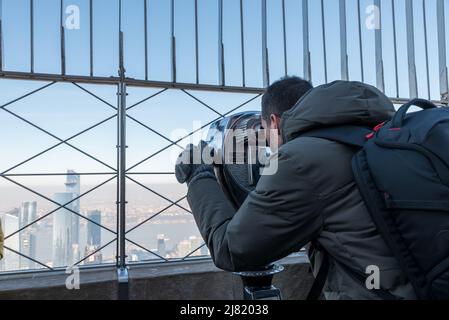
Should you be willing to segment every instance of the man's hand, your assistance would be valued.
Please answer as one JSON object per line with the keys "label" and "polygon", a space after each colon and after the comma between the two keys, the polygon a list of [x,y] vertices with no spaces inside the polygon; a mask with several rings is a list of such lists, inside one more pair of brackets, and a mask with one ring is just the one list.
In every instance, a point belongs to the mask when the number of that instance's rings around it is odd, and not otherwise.
{"label": "man's hand", "polygon": [[215,174],[214,174],[212,149],[208,146],[206,142],[201,141],[199,146],[189,145],[184,152],[182,152],[178,158],[175,169],[175,174],[178,182],[182,184],[187,183],[188,186],[194,181],[203,178],[208,177],[215,178]]}

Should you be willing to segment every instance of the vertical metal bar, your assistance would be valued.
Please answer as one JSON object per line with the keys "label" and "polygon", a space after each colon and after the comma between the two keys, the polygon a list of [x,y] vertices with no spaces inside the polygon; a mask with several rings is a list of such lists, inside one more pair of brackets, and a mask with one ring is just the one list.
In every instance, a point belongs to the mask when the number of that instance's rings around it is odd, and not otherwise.
{"label": "vertical metal bar", "polygon": [[225,85],[225,74],[224,53],[223,32],[223,0],[219,0],[218,9],[218,43],[219,51],[218,56],[219,78],[220,85],[223,86]]}
{"label": "vertical metal bar", "polygon": [[328,79],[327,62],[327,55],[326,38],[325,19],[324,4],[324,0],[321,0],[321,13],[322,31],[323,51],[323,60],[324,64],[323,65],[324,67],[325,83],[328,83]]}
{"label": "vertical metal bar", "polygon": [[365,79],[364,72],[364,58],[363,51],[362,32],[361,12],[360,0],[357,0],[357,4],[358,20],[357,18],[358,23],[358,27],[359,45],[360,60],[361,74],[361,81],[364,82],[364,77]]}
{"label": "vertical metal bar", "polygon": [[65,37],[64,16],[64,0],[60,0],[60,30],[61,60],[61,73],[63,76],[66,75],[66,65],[65,44]]}
{"label": "vertical metal bar", "polygon": [[427,28],[427,16],[426,0],[422,0],[423,10],[423,20],[424,32],[425,48],[426,68],[427,84],[428,98],[430,101],[431,97],[430,80],[429,57],[428,39]]}
{"label": "vertical metal bar", "polygon": [[122,29],[122,1],[120,0],[119,3],[120,8],[119,11],[119,75],[120,79],[118,96],[119,94],[119,106],[118,110],[119,126],[119,166],[118,170],[119,194],[119,227],[120,225],[119,234],[119,251],[120,262],[119,267],[122,269],[126,268],[126,254],[125,250],[126,238],[125,240],[126,232],[126,147],[126,90],[124,58],[124,35]]}
{"label": "vertical metal bar", "polygon": [[145,40],[144,40],[145,68],[145,80],[147,80],[149,79],[148,74],[149,63],[148,62],[148,11],[147,0],[143,0],[144,4],[144,34]]}
{"label": "vertical metal bar", "polygon": [[93,77],[94,71],[94,67],[93,56],[94,58],[93,49],[93,0],[89,0],[89,26],[90,24],[89,31],[89,39],[90,59],[90,76]]}
{"label": "vertical metal bar", "polygon": [[399,98],[399,80],[398,61],[397,40],[396,18],[395,9],[395,5],[394,0],[391,0],[392,10],[393,30],[394,53],[395,67],[395,77],[396,93],[396,97]]}
{"label": "vertical metal bar", "polygon": [[245,57],[245,42],[244,35],[245,37],[244,30],[244,13],[243,0],[240,0],[240,31],[241,47],[241,51],[242,71],[242,86],[246,88],[246,76]]}
{"label": "vertical metal bar", "polygon": [[118,249],[119,247],[118,257],[119,255],[118,276],[119,287],[118,290],[118,298],[121,300],[129,300],[129,275],[126,260],[126,207],[127,203],[126,192],[126,151],[127,147],[126,142],[126,117],[127,94],[125,69],[124,60],[124,34],[122,28],[122,0],[119,0],[119,68],[118,101],[118,135],[119,139],[118,150],[119,162],[118,171],[118,178],[119,200],[118,225],[119,231],[117,235],[119,244]]}
{"label": "vertical metal bar", "polygon": [[199,44],[198,25],[198,0],[195,0],[195,25],[195,55],[196,63],[195,61],[196,73],[196,83],[199,84]]}
{"label": "vertical metal bar", "polygon": [[3,71],[3,0],[0,0],[0,71]]}
{"label": "vertical metal bar", "polygon": [[311,59],[310,50],[309,29],[308,0],[302,0],[302,7],[303,29],[303,48],[304,70],[304,78],[309,81],[313,81],[312,80]]}
{"label": "vertical metal bar", "polygon": [[170,7],[170,13],[171,33],[171,55],[172,75],[172,82],[176,82],[177,81],[176,72],[176,48],[175,27],[175,14],[174,9],[175,11],[175,5],[174,0],[171,0]]}
{"label": "vertical metal bar", "polygon": [[29,7],[30,13],[30,69],[31,73],[34,73],[34,26],[34,0],[30,0],[29,2],[30,8]]}
{"label": "vertical metal bar", "polygon": [[445,19],[445,7],[444,0],[437,0],[437,19],[438,41],[439,63],[439,72],[440,88],[441,100],[447,103],[448,97],[448,75],[446,51],[446,42]]}
{"label": "vertical metal bar", "polygon": [[264,88],[268,87],[270,83],[269,68],[269,57],[268,53],[267,34],[267,0],[262,0],[262,60],[263,84]]}
{"label": "vertical metal bar", "polygon": [[410,98],[415,98],[418,96],[417,77],[416,73],[415,56],[414,26],[413,5],[412,0],[406,0],[406,15],[407,37],[407,48],[408,60],[409,78],[409,82]]}
{"label": "vertical metal bar", "polygon": [[382,42],[382,19],[381,0],[374,0],[374,4],[378,10],[379,15],[378,20],[379,18],[379,24],[376,28],[375,33],[375,47],[376,67],[376,80],[377,88],[383,92],[385,92],[384,73],[383,61]]}
{"label": "vertical metal bar", "polygon": [[116,266],[119,270],[121,261],[120,256],[120,182],[118,174],[121,162],[120,153],[120,138],[121,130],[120,128],[121,124],[121,120],[118,114],[118,110],[120,109],[121,98],[120,94],[120,84],[117,84],[117,133],[116,142],[117,140],[116,149],[116,164],[117,172],[116,195],[116,233],[117,237],[116,244]]}
{"label": "vertical metal bar", "polygon": [[287,45],[287,39],[286,20],[286,11],[285,0],[282,0],[282,12],[283,32],[283,38],[284,58],[284,73],[286,77],[288,74],[288,64]]}
{"label": "vertical metal bar", "polygon": [[346,0],[340,0],[340,32],[341,54],[341,74],[342,80],[349,80],[348,60],[347,45],[347,31],[346,8]]}

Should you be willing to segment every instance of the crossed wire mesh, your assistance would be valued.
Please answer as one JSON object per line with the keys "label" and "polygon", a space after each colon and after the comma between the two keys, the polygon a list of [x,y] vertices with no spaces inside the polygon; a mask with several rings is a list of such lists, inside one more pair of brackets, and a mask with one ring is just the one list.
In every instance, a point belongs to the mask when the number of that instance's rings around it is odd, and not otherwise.
{"label": "crossed wire mesh", "polygon": [[[0,110],[7,112],[7,113],[60,142],[16,164],[8,169],[3,171],[0,175],[2,178],[19,187],[26,190],[39,197],[55,205],[56,208],[46,213],[30,223],[23,226],[13,233],[5,235],[5,241],[33,226],[44,219],[50,216],[59,210],[64,209],[86,221],[108,231],[117,237],[117,232],[73,210],[69,205],[73,203],[117,178],[117,169],[77,147],[69,142],[74,139],[117,117],[117,108],[95,94],[78,84],[73,83],[73,85],[114,110],[114,114],[79,132],[66,139],[61,138],[47,130],[12,111],[8,107],[20,101],[46,89],[57,83],[52,82],[34,90],[29,92],[0,106]],[[112,175],[112,176],[66,203],[61,204],[46,196],[42,193],[12,179],[14,177],[45,176],[66,176],[68,173],[32,174],[14,174],[8,173],[15,169],[63,145],[65,145],[84,155],[112,171],[108,173],[77,173],[77,175]],[[32,261],[50,270],[55,269],[46,264],[9,247],[5,246],[6,249],[22,257]],[[89,254],[79,261],[75,262],[74,267],[79,265],[117,240],[116,237]]]}
{"label": "crossed wire mesh", "polygon": [[[118,240],[120,230],[117,223],[117,231],[107,227],[77,212],[70,207],[71,204],[85,197],[110,182],[116,180],[119,173],[116,168],[71,143],[76,138],[118,117],[118,108],[96,94],[77,83],[72,82],[73,86],[94,98],[103,105],[113,110],[113,114],[78,132],[65,139],[59,137],[48,130],[13,111],[10,107],[19,102],[51,87],[59,82],[53,81],[7,102],[0,106],[0,110],[8,114],[58,141],[57,143],[12,166],[0,173],[1,178],[55,205],[54,209],[42,215],[35,220],[21,227],[13,233],[5,235],[5,241],[32,227],[46,218],[50,217],[60,209],[64,209],[89,223],[91,223],[112,234],[114,238],[88,254],[80,260],[74,263],[73,266],[78,266]],[[16,169],[38,158],[63,145],[67,146],[107,168],[110,172],[75,173],[80,176],[92,175],[101,176],[110,174],[109,178],[89,189],[67,203],[59,203],[40,192],[13,179],[17,177],[67,176],[69,173],[10,173]],[[184,256],[177,259],[169,259],[130,239],[126,236],[153,220],[171,208],[176,207],[191,215],[191,210],[180,204],[187,196],[185,195],[178,199],[171,199],[134,178],[135,175],[174,175],[174,172],[132,172],[132,170],[152,159],[163,152],[174,147],[185,149],[179,144],[184,140],[203,130],[216,121],[239,110],[259,98],[262,94],[257,94],[225,113],[222,113],[187,90],[181,89],[185,96],[191,98],[201,106],[213,112],[217,117],[207,123],[175,141],[129,114],[126,114],[126,118],[163,139],[168,144],[141,160],[127,167],[126,174],[126,180],[141,187],[156,196],[168,202],[169,204],[136,225],[125,230],[124,236],[127,242],[165,262],[187,260],[204,247],[204,243]],[[54,270],[54,267],[39,261],[39,257],[33,258],[6,245],[5,249],[19,256],[29,260],[49,270]],[[126,112],[169,91],[169,87],[158,91],[126,108]]]}

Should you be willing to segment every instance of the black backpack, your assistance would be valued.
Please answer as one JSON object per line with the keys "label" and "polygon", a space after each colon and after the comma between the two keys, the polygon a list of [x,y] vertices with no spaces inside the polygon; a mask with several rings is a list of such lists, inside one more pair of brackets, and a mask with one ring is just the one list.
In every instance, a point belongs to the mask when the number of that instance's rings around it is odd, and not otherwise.
{"label": "black backpack", "polygon": [[[368,209],[380,233],[398,260],[401,267],[413,286],[419,299],[449,299],[449,108],[445,107],[439,108],[429,101],[417,99],[401,107],[392,120],[377,126],[375,130],[350,126],[320,129],[307,133],[303,136],[322,138],[357,147],[361,150],[354,156],[352,165],[356,182]],[[411,106],[418,106],[425,110],[407,114]]]}

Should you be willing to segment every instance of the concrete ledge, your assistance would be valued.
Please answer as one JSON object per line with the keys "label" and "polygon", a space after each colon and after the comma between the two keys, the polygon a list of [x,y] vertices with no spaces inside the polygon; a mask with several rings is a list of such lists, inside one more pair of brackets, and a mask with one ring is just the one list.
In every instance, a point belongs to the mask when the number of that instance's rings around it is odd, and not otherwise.
{"label": "concrete ledge", "polygon": [[[152,265],[133,265],[129,267],[129,294],[131,300],[229,300],[242,299],[242,287],[240,278],[216,268],[210,260]],[[13,299],[74,300],[116,300],[118,296],[117,272],[115,267],[102,267],[104,268],[82,269],[80,273],[81,286],[80,290],[66,290],[65,283],[68,275],[63,271],[0,276],[0,299]],[[275,277],[275,285],[281,289],[284,299],[291,300],[300,300],[305,298],[314,278],[309,272],[309,265],[306,257],[300,256],[285,259],[281,261],[287,270]]]}

